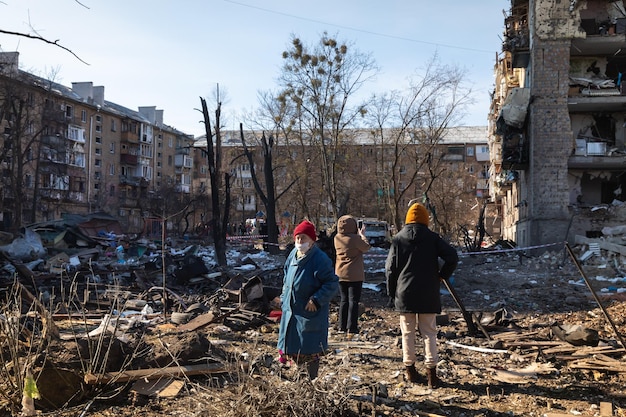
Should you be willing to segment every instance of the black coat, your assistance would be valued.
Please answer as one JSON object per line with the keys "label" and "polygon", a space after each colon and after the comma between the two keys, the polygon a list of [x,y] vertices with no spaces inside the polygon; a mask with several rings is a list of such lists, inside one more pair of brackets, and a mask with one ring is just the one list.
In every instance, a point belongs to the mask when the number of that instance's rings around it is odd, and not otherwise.
{"label": "black coat", "polygon": [[[385,267],[388,295],[395,299],[395,307],[397,311],[405,313],[441,313],[440,278],[447,279],[452,275],[458,263],[458,255],[455,249],[441,238],[438,234],[430,230],[427,226],[419,224],[407,224],[393,238]],[[440,269],[439,259],[444,262]]]}

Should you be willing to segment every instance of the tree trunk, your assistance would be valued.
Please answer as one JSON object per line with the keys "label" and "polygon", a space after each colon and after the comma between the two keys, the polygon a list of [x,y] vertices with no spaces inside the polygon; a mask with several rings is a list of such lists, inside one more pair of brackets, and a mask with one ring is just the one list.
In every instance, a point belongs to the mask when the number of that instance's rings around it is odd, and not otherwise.
{"label": "tree trunk", "polygon": [[219,266],[227,266],[226,251],[226,240],[225,233],[222,226],[222,218],[219,200],[220,188],[220,176],[221,153],[220,149],[221,145],[221,138],[219,129],[220,123],[220,117],[221,105],[219,102],[216,111],[216,138],[215,149],[213,143],[213,138],[206,100],[201,98],[202,109],[205,127],[207,142],[207,155],[210,177],[211,192],[212,214],[213,217],[211,222],[216,260]]}

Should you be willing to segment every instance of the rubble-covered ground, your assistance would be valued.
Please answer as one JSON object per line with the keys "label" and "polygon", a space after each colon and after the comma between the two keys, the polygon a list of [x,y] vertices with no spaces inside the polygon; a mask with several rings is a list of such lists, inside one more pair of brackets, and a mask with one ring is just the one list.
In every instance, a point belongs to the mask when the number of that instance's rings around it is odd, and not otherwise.
{"label": "rubble-covered ground", "polygon": [[[585,256],[580,271],[567,250],[557,245],[538,255],[513,250],[491,251],[463,256],[451,282],[453,291],[472,317],[476,332],[469,331],[462,312],[450,293],[442,286],[443,312],[440,318],[438,371],[446,386],[435,390],[403,380],[398,315],[387,307],[383,269],[386,251],[374,248],[367,256],[367,273],[359,335],[349,340],[335,331],[338,297],[331,306],[330,352],[322,358],[319,378],[310,383],[295,365],[278,363],[276,350],[277,326],[270,302],[280,287],[284,253],[273,255],[243,244],[229,251],[229,268],[219,269],[212,263],[210,247],[199,246],[175,269],[156,262],[121,265],[111,262],[103,273],[88,272],[31,277],[34,283],[19,277],[28,292],[21,293],[5,278],[3,297],[7,298],[0,325],[0,344],[4,366],[0,382],[0,415],[18,415],[23,395],[15,396],[16,370],[31,366],[41,398],[33,402],[39,413],[58,416],[546,416],[621,416],[626,414],[624,349],[621,340],[626,331],[623,291],[626,281],[621,271],[622,257],[606,250],[589,252],[586,245],[573,246],[572,253],[578,258]],[[29,313],[21,315],[18,333],[11,333],[11,304],[29,305]],[[190,278],[189,271],[199,257],[208,269]],[[37,293],[43,305],[40,309],[28,302],[28,293]],[[49,306],[57,306],[49,318],[43,313]],[[47,327],[52,319],[58,335]]]}

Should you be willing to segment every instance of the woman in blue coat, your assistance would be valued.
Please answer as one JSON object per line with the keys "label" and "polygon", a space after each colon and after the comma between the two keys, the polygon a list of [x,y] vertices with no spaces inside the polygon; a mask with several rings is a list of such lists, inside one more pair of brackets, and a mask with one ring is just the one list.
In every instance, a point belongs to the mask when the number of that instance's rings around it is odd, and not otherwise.
{"label": "woman in blue coat", "polygon": [[315,245],[316,236],[315,225],[305,220],[294,229],[294,235],[295,247],[289,255],[285,263],[283,285],[280,299],[282,308],[282,315],[279,328],[278,349],[281,354],[299,364],[306,364],[309,376],[312,380],[317,377],[319,366],[319,358],[328,348],[329,306],[330,301],[336,294],[338,287],[338,279],[334,272],[332,262],[328,256]]}

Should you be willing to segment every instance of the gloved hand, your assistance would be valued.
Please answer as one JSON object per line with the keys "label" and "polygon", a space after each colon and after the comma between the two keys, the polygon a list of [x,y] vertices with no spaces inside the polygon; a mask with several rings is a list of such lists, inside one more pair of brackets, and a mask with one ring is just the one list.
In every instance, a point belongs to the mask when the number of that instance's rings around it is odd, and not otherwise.
{"label": "gloved hand", "polygon": [[389,297],[387,304],[387,307],[392,309],[395,308],[395,301],[394,297]]}

